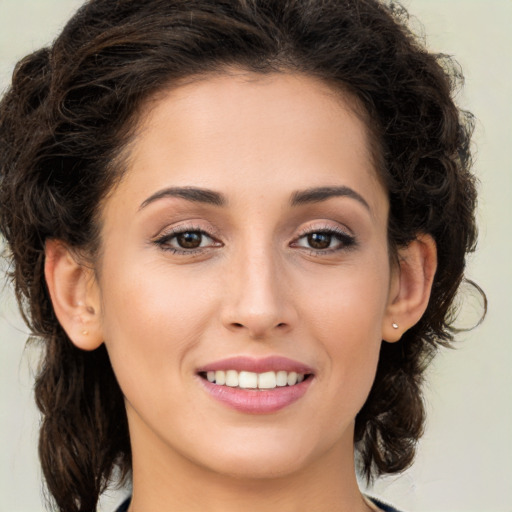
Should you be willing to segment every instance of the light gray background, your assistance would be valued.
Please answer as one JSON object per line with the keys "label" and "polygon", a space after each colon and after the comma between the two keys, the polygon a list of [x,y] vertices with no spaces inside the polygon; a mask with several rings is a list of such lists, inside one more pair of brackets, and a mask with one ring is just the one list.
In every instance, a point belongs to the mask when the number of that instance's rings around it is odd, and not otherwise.
{"label": "light gray background", "polygon": [[[466,77],[466,86],[459,98],[460,104],[472,111],[478,119],[475,139],[477,152],[475,169],[481,182],[479,252],[470,260],[469,275],[485,289],[489,299],[489,312],[485,323],[471,333],[462,335],[457,350],[442,352],[430,371],[427,392],[429,419],[426,435],[421,443],[416,463],[403,475],[378,482],[373,491],[408,512],[511,512],[512,508],[512,346],[508,323],[512,315],[512,167],[512,0],[405,0],[404,5],[425,25],[429,48],[455,55],[463,67]],[[42,512],[39,470],[36,449],[38,418],[31,393],[32,383],[31,369],[37,360],[37,350],[23,350],[27,333],[20,319],[8,287],[0,294],[0,512]],[[77,0],[0,0],[0,91],[6,87],[15,62],[27,53],[50,41],[81,2]],[[121,498],[115,496],[104,501],[100,510],[109,512]],[[469,305],[466,321],[474,318]]]}

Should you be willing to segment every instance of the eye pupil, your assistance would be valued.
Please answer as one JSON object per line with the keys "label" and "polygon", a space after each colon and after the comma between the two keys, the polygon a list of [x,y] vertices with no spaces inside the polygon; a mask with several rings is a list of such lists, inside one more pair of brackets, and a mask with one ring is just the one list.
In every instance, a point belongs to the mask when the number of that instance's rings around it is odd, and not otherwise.
{"label": "eye pupil", "polygon": [[177,235],[176,240],[180,247],[190,249],[200,247],[202,239],[202,234],[199,232],[185,232]]}
{"label": "eye pupil", "polygon": [[327,233],[312,233],[308,235],[308,243],[312,248],[317,249],[325,249],[329,247],[332,239],[332,235]]}

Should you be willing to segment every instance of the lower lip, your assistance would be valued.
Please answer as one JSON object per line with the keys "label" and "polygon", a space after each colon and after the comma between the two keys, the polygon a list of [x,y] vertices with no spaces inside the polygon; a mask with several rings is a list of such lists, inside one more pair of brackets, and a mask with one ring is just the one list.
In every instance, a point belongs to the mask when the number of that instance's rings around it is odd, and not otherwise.
{"label": "lower lip", "polygon": [[313,378],[312,376],[298,384],[291,386],[277,387],[270,390],[266,390],[244,389],[215,384],[199,377],[206,391],[216,400],[231,408],[244,413],[255,414],[266,414],[273,413],[285,408],[298,400],[306,393]]}

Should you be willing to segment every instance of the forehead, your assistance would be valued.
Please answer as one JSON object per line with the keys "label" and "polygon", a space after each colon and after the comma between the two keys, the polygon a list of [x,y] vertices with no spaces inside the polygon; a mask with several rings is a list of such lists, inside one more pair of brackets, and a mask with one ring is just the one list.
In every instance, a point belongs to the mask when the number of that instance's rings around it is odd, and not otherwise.
{"label": "forehead", "polygon": [[175,133],[184,136],[207,134],[209,130],[216,132],[220,129],[230,129],[243,128],[245,133],[252,135],[250,143],[254,144],[265,139],[265,128],[281,127],[286,130],[283,136],[291,129],[302,127],[304,133],[309,130],[310,134],[322,126],[330,129],[344,125],[349,117],[352,125],[349,131],[341,129],[333,133],[345,138],[353,139],[371,158],[372,148],[365,110],[358,98],[340,87],[336,88],[319,79],[307,75],[295,73],[278,73],[262,74],[236,69],[191,78],[175,87],[160,92],[148,102],[140,117],[138,134],[144,136],[145,132],[161,128],[173,123]]}
{"label": "forehead", "polygon": [[[133,193],[150,195],[157,186],[201,186],[213,189],[220,187],[227,193],[239,194],[241,188],[254,191],[299,189],[316,186],[353,186],[371,196],[382,195],[382,189],[373,161],[368,129],[360,114],[360,105],[350,94],[334,89],[320,80],[304,75],[281,73],[263,75],[238,71],[201,77],[160,93],[149,101],[141,117],[135,138],[129,148],[128,167],[124,182],[132,182]],[[370,196],[369,201],[383,199]]]}

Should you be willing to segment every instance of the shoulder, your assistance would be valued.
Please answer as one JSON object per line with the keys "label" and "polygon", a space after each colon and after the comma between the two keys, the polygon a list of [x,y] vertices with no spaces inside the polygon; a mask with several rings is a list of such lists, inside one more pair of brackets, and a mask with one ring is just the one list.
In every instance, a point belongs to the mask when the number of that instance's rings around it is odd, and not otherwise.
{"label": "shoulder", "polygon": [[373,497],[368,496],[368,499],[374,504],[383,512],[401,512],[397,510],[397,509],[390,505],[385,503],[378,499]]}
{"label": "shoulder", "polygon": [[130,506],[131,497],[129,497],[117,508],[115,512],[127,512],[128,510],[129,504]]}

